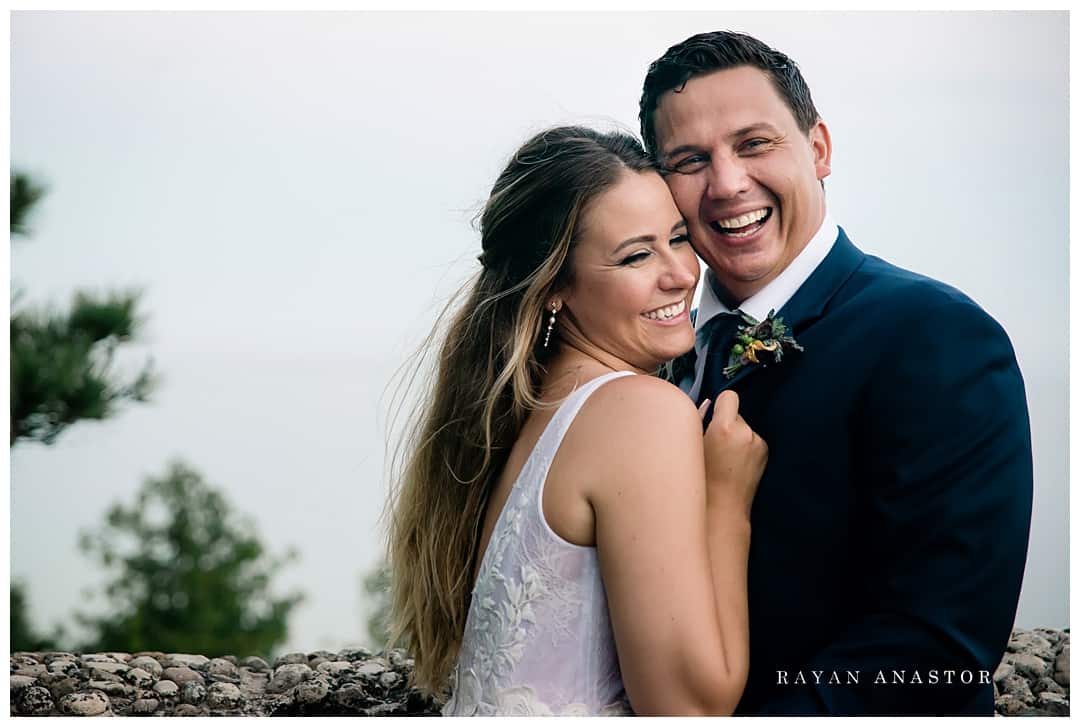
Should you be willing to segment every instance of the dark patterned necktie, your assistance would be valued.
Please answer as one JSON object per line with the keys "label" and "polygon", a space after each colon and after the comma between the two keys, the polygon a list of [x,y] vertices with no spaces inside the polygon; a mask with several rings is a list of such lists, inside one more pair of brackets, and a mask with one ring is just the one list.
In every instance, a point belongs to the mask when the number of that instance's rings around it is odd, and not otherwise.
{"label": "dark patterned necktie", "polygon": [[715,400],[715,396],[726,381],[722,371],[727,365],[730,352],[738,326],[744,322],[739,311],[717,315],[704,325],[712,329],[707,332],[708,344],[702,382],[697,399],[698,406],[705,399]]}

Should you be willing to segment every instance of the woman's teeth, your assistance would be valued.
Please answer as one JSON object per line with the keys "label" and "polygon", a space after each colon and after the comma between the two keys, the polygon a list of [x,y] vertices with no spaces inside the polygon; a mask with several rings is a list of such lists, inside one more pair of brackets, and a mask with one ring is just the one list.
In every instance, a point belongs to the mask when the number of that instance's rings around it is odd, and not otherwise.
{"label": "woman's teeth", "polygon": [[643,314],[647,318],[655,320],[667,320],[675,317],[682,313],[686,307],[685,299],[677,304],[657,309]]}

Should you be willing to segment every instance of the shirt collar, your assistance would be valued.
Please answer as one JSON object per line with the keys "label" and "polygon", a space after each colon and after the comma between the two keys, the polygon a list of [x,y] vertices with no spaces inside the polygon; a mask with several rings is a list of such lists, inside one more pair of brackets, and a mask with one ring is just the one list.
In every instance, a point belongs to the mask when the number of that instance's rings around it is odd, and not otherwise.
{"label": "shirt collar", "polygon": [[[826,211],[822,224],[806,246],[786,268],[763,288],[739,305],[738,309],[761,321],[772,311],[777,311],[791,298],[829,253],[839,234],[838,227]],[[707,269],[694,328],[699,331],[705,323],[716,316],[733,312],[720,299],[715,290],[717,283],[711,269]]]}

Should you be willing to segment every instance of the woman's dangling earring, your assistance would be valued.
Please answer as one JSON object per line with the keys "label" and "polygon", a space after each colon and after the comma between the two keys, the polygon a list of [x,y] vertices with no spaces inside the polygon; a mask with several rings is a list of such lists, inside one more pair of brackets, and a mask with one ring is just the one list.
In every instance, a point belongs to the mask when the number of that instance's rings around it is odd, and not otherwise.
{"label": "woman's dangling earring", "polygon": [[551,315],[543,344],[544,349],[548,347],[551,334],[554,328],[556,320],[556,314],[558,310],[556,303],[553,303]]}

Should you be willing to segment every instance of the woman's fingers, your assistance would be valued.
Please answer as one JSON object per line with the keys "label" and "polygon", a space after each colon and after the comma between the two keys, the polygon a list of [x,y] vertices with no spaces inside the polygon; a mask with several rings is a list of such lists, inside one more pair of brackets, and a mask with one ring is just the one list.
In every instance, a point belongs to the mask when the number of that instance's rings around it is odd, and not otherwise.
{"label": "woman's fingers", "polygon": [[725,424],[737,421],[738,415],[739,399],[737,393],[731,390],[726,390],[717,396],[713,409],[713,422]]}

